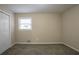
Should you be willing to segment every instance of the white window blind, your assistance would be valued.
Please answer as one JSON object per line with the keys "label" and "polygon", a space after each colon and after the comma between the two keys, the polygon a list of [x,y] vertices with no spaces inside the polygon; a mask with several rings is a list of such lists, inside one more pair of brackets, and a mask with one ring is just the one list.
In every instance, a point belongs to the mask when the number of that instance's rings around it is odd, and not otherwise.
{"label": "white window blind", "polygon": [[19,21],[19,29],[32,30],[32,19],[27,17],[25,18],[20,18]]}

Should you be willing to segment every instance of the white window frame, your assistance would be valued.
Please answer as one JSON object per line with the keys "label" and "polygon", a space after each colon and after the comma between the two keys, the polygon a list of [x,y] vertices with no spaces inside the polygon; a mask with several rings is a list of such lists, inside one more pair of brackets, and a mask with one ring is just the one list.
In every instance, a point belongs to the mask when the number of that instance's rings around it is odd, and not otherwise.
{"label": "white window frame", "polygon": [[[18,25],[20,26],[18,26],[20,30],[28,30],[32,30],[32,18],[30,17],[19,17],[18,20]],[[21,26],[21,22],[20,24],[21,19],[27,19],[25,20],[30,19],[31,23],[30,21],[30,28],[28,29],[27,28],[25,29],[26,28],[22,29]]]}

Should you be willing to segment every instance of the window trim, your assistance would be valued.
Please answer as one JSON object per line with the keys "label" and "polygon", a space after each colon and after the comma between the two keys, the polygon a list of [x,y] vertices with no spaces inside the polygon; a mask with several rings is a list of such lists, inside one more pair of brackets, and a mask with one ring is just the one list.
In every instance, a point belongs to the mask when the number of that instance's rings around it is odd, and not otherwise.
{"label": "window trim", "polygon": [[[27,30],[25,31],[29,30],[32,30],[32,18],[30,17],[19,17],[18,20],[18,29],[21,30]],[[20,29],[20,20],[23,19],[31,19],[31,25],[30,23],[31,27],[30,29]]]}

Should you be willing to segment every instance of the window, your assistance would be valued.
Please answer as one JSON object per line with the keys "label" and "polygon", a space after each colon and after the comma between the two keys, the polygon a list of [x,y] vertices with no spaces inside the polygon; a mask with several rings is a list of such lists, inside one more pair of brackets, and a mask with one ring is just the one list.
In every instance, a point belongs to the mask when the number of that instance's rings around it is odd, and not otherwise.
{"label": "window", "polygon": [[32,28],[32,19],[27,17],[28,18],[20,18],[19,21],[19,29],[31,30]]}

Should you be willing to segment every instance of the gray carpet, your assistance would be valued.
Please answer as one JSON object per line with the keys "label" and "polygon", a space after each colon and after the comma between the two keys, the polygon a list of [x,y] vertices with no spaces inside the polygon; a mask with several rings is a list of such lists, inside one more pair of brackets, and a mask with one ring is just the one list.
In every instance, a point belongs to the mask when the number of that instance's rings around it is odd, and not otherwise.
{"label": "gray carpet", "polygon": [[15,45],[4,52],[3,51],[2,55],[79,55],[79,53],[72,49],[64,45],[60,44],[32,44],[34,45],[30,44],[25,45],[27,44],[17,44]]}

